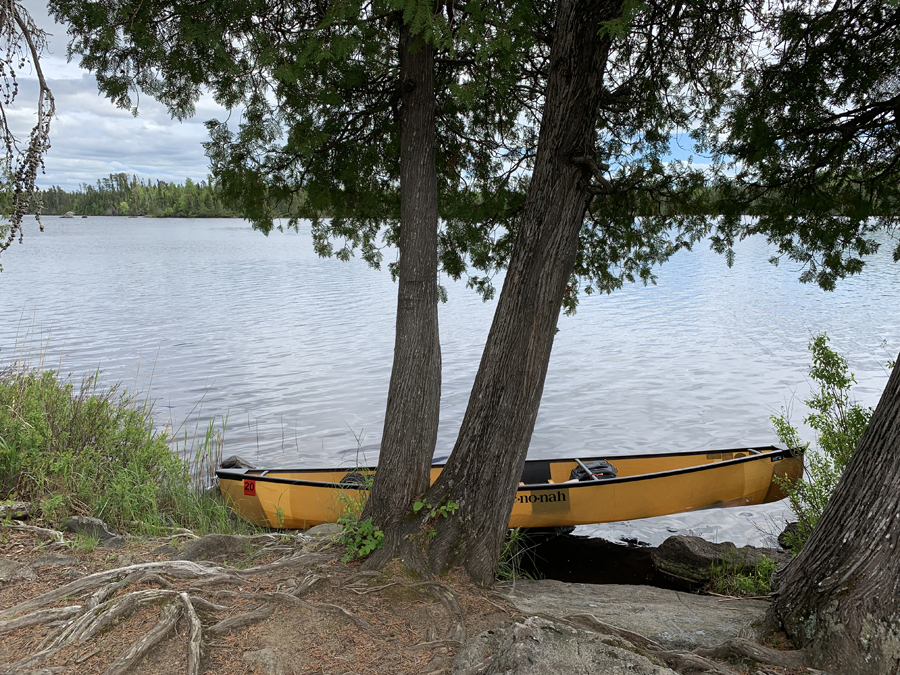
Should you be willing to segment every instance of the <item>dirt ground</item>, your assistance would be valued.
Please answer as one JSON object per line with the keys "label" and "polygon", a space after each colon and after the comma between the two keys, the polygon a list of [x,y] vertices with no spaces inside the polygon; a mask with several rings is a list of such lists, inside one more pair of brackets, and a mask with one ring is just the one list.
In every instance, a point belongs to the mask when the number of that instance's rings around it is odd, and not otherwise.
{"label": "dirt ground", "polygon": [[[459,571],[439,580],[414,580],[394,566],[379,572],[363,572],[358,565],[341,563],[342,548],[330,537],[276,534],[230,539],[232,546],[199,555],[195,549],[221,534],[200,541],[188,531],[157,539],[127,538],[120,548],[92,547],[81,540],[59,541],[61,534],[0,521],[0,675],[91,675],[156,675],[162,673],[226,675],[365,675],[446,674],[463,643],[481,632],[525,617],[501,595],[474,585]],[[685,674],[805,675],[817,672],[789,661],[782,642],[752,647],[753,663],[727,657],[728,664],[695,653],[667,651],[657,645],[649,651],[656,659]],[[603,625],[640,647],[647,639]]]}
{"label": "dirt ground", "polygon": [[[123,548],[85,550],[49,543],[35,533],[0,528],[0,665],[0,673],[45,671],[84,674],[126,672],[144,675],[191,670],[192,625],[181,594],[187,597],[199,620],[202,637],[192,641],[202,648],[195,672],[223,675],[285,673],[343,675],[447,673],[462,640],[520,615],[502,596],[472,585],[460,574],[435,582],[415,582],[393,568],[379,573],[360,572],[358,565],[339,562],[337,546],[295,538],[255,538],[253,549],[244,559],[199,564],[169,562],[184,547],[185,539],[129,540]],[[82,625],[73,629],[71,616],[10,630],[10,620],[47,609],[78,606],[82,609],[70,610]],[[126,664],[120,660],[141,640],[150,636],[166,612],[179,614],[154,645]],[[127,610],[115,604],[129,596],[142,599]],[[264,665],[270,654],[246,655],[270,649],[282,662]],[[123,569],[100,579],[97,573]]]}

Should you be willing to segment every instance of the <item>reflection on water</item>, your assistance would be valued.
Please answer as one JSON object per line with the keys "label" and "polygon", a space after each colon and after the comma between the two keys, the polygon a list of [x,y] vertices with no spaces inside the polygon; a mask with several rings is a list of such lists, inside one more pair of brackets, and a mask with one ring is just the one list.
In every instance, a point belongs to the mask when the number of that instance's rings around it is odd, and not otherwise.
{"label": "reflection on water", "polygon": [[[266,237],[236,220],[131,219],[112,217],[48,221],[45,234],[28,230],[24,246],[14,245],[3,257],[4,271],[0,276],[0,362],[8,362],[20,352],[44,350],[44,364],[77,374],[99,367],[106,378],[152,394],[157,418],[182,423],[193,411],[201,416],[227,416],[226,451],[271,464],[325,465],[355,462],[358,443],[368,464],[376,461],[390,371],[396,288],[386,271],[372,271],[360,259],[347,263],[315,257],[308,229]],[[896,308],[900,303],[900,282],[887,250],[862,276],[843,282],[833,294],[799,283],[793,265],[770,266],[765,242],[757,239],[742,242],[734,269],[710,251],[682,252],[660,270],[658,286],[631,286],[609,296],[584,297],[575,317],[561,319],[530,454],[545,457],[667,451],[774,443],[769,416],[795,394],[806,396],[807,341],[813,334],[827,329],[835,347],[848,357],[859,381],[858,398],[874,406],[887,377],[882,365],[900,349]],[[448,455],[461,421],[495,304],[482,302],[473,292],[446,280],[450,300],[440,308],[443,361],[443,390],[438,455]],[[804,412],[796,402],[793,414],[798,423]]]}

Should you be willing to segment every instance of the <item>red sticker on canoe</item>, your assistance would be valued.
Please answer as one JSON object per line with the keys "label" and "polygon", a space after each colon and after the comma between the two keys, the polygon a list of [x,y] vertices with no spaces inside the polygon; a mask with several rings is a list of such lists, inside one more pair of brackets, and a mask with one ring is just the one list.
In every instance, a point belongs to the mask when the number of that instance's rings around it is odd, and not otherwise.
{"label": "red sticker on canoe", "polygon": [[244,480],[244,494],[250,496],[256,496],[255,484],[255,480]]}

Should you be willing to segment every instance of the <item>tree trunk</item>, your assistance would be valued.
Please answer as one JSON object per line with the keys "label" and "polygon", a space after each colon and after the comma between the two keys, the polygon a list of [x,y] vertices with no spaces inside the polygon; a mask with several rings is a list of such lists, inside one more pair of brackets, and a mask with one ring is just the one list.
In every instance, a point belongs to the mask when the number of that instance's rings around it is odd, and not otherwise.
{"label": "tree trunk", "polygon": [[444,472],[425,498],[434,507],[452,501],[460,506],[457,515],[436,519],[418,531],[435,530],[434,537],[419,536],[420,550],[427,550],[427,567],[435,572],[460,563],[477,583],[492,584],[539,406],[562,299],[574,266],[590,173],[572,159],[594,155],[595,120],[611,38],[600,30],[600,23],[620,15],[621,1],[563,0],[559,3],[537,159],[515,247],[458,439]]}
{"label": "tree trunk", "polygon": [[900,672],[900,510],[900,368],[895,366],[875,411],[857,449],[815,529],[801,552],[777,577],[778,590],[773,610],[789,636],[810,654],[815,664],[833,674],[893,675]]}
{"label": "tree trunk", "polygon": [[[435,137],[434,48],[404,25],[400,32],[401,146],[400,163],[401,215],[399,246],[400,252],[395,347],[378,471],[363,517],[370,517],[387,532],[409,513],[412,499],[426,491],[430,481],[429,473],[437,436],[440,403],[441,361],[438,327],[437,268],[437,238],[438,218]],[[392,556],[394,551],[390,545],[381,556]],[[389,545],[396,538],[388,537]]]}

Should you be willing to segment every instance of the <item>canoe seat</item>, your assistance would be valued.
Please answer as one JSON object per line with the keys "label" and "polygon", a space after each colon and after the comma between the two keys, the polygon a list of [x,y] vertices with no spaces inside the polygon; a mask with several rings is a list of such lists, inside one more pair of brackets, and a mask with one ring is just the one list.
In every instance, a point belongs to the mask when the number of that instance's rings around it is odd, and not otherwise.
{"label": "canoe seat", "polygon": [[541,484],[548,483],[551,479],[551,474],[550,461],[528,461],[525,465],[522,475],[521,481],[526,484]]}

